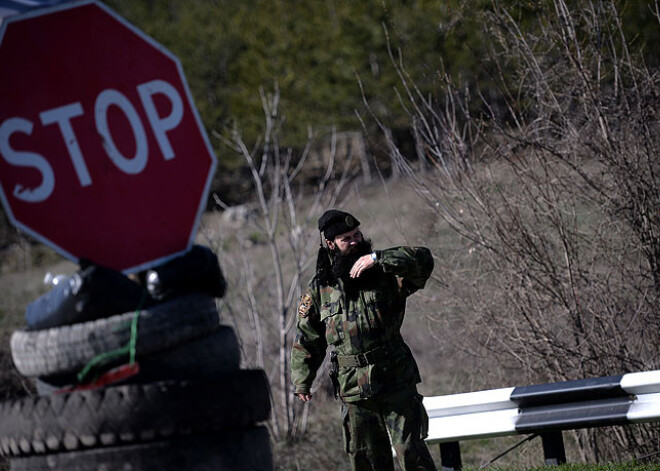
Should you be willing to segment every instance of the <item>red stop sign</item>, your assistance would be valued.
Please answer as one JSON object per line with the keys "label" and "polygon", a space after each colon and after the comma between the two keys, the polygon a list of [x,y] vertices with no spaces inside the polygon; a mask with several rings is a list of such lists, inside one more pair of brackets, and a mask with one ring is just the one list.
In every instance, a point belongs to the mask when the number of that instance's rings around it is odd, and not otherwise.
{"label": "red stop sign", "polygon": [[172,54],[99,2],[82,1],[8,18],[0,27],[0,196],[12,223],[70,259],[86,258],[96,263],[131,273],[152,266],[186,250],[192,243],[205,203],[216,162],[207,137],[196,111],[179,62]]}

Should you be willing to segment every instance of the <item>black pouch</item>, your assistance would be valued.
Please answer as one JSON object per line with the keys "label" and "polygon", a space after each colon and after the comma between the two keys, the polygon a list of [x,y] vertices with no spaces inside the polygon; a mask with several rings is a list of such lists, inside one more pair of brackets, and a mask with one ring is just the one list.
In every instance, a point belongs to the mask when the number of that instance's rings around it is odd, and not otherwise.
{"label": "black pouch", "polygon": [[193,292],[205,294],[219,298],[224,296],[226,289],[226,283],[216,256],[209,248],[195,244],[188,252],[146,272],[146,285],[149,293],[153,299],[160,302]]}
{"label": "black pouch", "polygon": [[339,369],[336,351],[332,351],[330,357],[330,363],[329,376],[331,380],[333,388],[333,392],[335,399],[339,399],[339,387],[340,389],[338,378]]}

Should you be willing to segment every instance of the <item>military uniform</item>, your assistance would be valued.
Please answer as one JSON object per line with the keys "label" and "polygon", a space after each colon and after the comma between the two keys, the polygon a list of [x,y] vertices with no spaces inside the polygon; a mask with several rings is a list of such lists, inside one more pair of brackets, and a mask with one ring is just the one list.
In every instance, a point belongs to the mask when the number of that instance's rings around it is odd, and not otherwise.
{"label": "military uniform", "polygon": [[295,393],[309,394],[312,383],[330,345],[336,351],[338,394],[342,401],[343,428],[345,445],[355,470],[372,469],[381,471],[393,468],[389,435],[403,469],[436,469],[424,441],[428,420],[415,385],[421,381],[416,363],[400,332],[404,317],[407,296],[424,287],[433,269],[433,259],[429,250],[423,247],[396,247],[376,252],[376,265],[370,269],[369,282],[361,285],[359,291],[348,297],[341,277],[327,284],[321,282],[318,276],[313,278],[298,307],[297,332],[291,354],[291,376]]}

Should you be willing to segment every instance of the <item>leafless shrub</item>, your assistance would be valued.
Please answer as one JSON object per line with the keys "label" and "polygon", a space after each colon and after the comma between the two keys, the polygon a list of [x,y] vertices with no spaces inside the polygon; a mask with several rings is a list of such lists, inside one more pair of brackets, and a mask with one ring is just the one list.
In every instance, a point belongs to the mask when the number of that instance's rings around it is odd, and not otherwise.
{"label": "leafless shrub", "polygon": [[[257,209],[253,224],[242,228],[233,235],[233,257],[220,257],[232,289],[228,293],[224,307],[234,318],[247,313],[249,323],[237,322],[243,346],[244,359],[248,366],[262,368],[270,375],[273,392],[274,413],[272,420],[272,433],[276,440],[295,439],[305,433],[308,406],[294,400],[289,377],[289,357],[296,317],[296,306],[311,274],[320,236],[315,227],[317,217],[324,208],[337,205],[352,175],[350,158],[345,159],[343,168],[335,171],[336,141],[333,134],[324,175],[319,181],[311,198],[301,198],[302,185],[297,186],[297,181],[303,177],[301,171],[309,155],[313,140],[311,130],[308,142],[300,155],[294,155],[294,150],[281,148],[279,140],[283,119],[278,112],[279,90],[276,86],[272,93],[261,92],[265,123],[263,138],[253,149],[249,149],[238,130],[231,131],[226,135],[215,133],[230,148],[243,157],[250,171]],[[214,240],[216,247],[224,241]]]}
{"label": "leafless shrub", "polygon": [[[501,92],[497,104],[440,72],[442,98],[423,96],[407,73],[402,58],[392,52],[392,61],[399,73],[417,142],[418,158],[414,163],[395,151],[398,164],[433,212],[475,248],[475,259],[467,272],[481,283],[473,285],[472,295],[459,300],[475,314],[472,329],[474,355],[495,359],[497,375],[524,384],[610,375],[659,368],[660,193],[658,147],[660,143],[657,111],[660,107],[660,77],[630,52],[615,1],[590,1],[567,4],[564,0],[552,0],[539,9],[533,33],[524,29],[502,3],[495,1],[483,21],[490,39],[488,65]],[[650,427],[609,428],[607,436],[589,431],[576,434],[584,459],[620,459],[625,456],[639,456],[658,448]],[[420,162],[432,164],[434,172],[416,172]],[[386,124],[379,123],[387,137]]]}

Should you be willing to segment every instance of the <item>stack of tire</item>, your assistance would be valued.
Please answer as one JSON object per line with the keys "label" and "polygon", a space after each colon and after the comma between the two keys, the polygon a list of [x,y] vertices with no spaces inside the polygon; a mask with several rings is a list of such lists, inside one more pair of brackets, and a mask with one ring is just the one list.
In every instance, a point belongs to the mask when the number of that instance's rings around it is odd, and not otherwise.
{"label": "stack of tire", "polygon": [[240,354],[236,335],[231,327],[221,324],[215,298],[224,296],[225,284],[215,255],[205,247],[195,246],[188,253],[141,275],[138,283],[113,270],[81,263],[81,269],[30,305],[26,313],[27,328],[13,332],[11,340],[12,357],[19,373],[36,381],[38,395],[0,403],[0,452],[9,459],[11,470],[262,470],[273,469],[268,431],[261,423],[269,418],[271,395],[264,371],[240,369]]}

